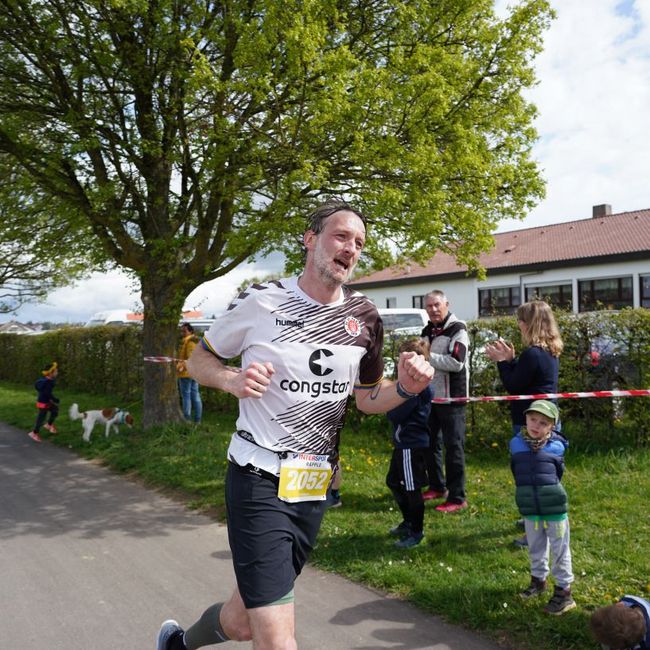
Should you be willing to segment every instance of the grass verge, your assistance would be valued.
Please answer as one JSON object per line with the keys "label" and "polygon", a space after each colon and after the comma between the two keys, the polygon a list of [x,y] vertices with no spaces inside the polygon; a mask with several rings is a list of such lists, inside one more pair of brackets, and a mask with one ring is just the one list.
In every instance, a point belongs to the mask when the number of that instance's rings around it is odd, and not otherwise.
{"label": "grass verge", "polygon": [[[569,493],[575,596],[578,607],[559,618],[542,614],[545,597],[524,602],[516,595],[529,581],[528,554],[511,543],[520,533],[515,526],[517,515],[507,450],[504,443],[467,453],[468,510],[452,515],[437,513],[429,502],[425,520],[425,543],[407,551],[396,550],[386,532],[401,519],[384,481],[391,452],[389,428],[380,416],[367,417],[354,431],[347,427],[342,436],[343,507],[327,512],[312,561],[314,565],[400,596],[450,621],[482,632],[510,647],[544,650],[595,648],[588,635],[588,618],[594,607],[615,602],[624,592],[650,598],[650,449],[569,450],[564,483]],[[82,442],[80,423],[68,420],[67,407],[76,400],[82,410],[99,406],[98,397],[66,391],[56,437],[43,431],[43,436],[87,458],[100,459],[118,472],[133,473],[150,485],[173,490],[191,507],[223,517],[225,454],[235,417],[206,414],[204,424],[170,426],[142,433],[137,427],[106,440],[100,427],[96,427],[90,444]],[[35,417],[33,390],[3,381],[0,385],[0,420],[29,431]],[[126,406],[106,395],[100,404]],[[129,410],[141,421],[137,405]]]}

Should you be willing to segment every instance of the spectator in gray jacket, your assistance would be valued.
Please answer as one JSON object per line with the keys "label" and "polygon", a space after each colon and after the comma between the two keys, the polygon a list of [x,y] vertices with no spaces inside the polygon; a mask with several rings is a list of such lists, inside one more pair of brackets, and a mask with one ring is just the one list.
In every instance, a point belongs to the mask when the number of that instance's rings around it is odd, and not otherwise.
{"label": "spectator in gray jacket", "polygon": [[[437,511],[449,513],[456,512],[467,507],[465,488],[465,462],[464,451],[466,420],[466,405],[463,401],[445,404],[433,404],[429,421],[430,445],[427,456],[429,488],[423,495],[425,500],[443,498],[444,502],[435,507]],[[468,338],[466,324],[449,311],[449,303],[444,291],[434,290],[425,295],[425,307],[430,321],[420,335],[431,345],[430,362],[435,370],[432,386],[435,397],[468,397],[468,371],[466,365]],[[444,453],[444,472],[443,467],[443,449]]]}

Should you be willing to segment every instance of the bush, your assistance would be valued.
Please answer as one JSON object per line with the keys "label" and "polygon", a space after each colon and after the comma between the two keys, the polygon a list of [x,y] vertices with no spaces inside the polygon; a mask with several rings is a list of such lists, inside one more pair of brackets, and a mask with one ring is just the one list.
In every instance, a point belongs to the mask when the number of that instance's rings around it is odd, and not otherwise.
{"label": "bush", "polygon": [[[101,395],[110,394],[118,397],[124,404],[137,403],[142,400],[144,362],[143,357],[142,330],[138,327],[102,326],[93,328],[73,327],[65,328],[34,336],[10,334],[0,334],[0,379],[30,385],[39,377],[44,366],[54,360],[58,362],[60,369],[57,385],[64,389]],[[202,396],[205,408],[215,412],[232,412],[236,407],[236,399],[220,391],[203,389]]]}
{"label": "bush", "polygon": [[[644,389],[648,387],[648,363],[650,359],[650,312],[646,309],[627,309],[620,312],[595,312],[577,315],[564,312],[555,314],[565,346],[561,356],[558,392],[588,392],[606,390]],[[560,401],[564,431],[570,435],[572,442],[588,447],[599,447],[598,436],[605,435],[620,439],[621,446],[648,444],[648,426],[644,413],[647,408],[647,400],[643,398],[567,398]],[[513,343],[517,352],[522,346],[520,333],[515,316],[505,317],[468,322],[470,341],[470,394],[474,396],[505,394],[495,364],[486,359],[482,352],[486,342],[499,336]],[[507,402],[493,403],[474,402],[468,408],[468,431],[504,430],[504,437],[509,437],[511,429]]]}
{"label": "bush", "polygon": [[59,386],[85,392],[116,395],[125,400],[137,399],[142,391],[142,333],[139,328],[106,326],[94,328],[66,328],[35,336],[26,336],[6,334],[0,336],[0,378],[16,382],[31,384],[39,377],[43,366],[56,359],[60,368]]}
{"label": "bush", "polygon": [[[0,334],[0,379],[28,384],[33,383],[46,363],[56,359],[61,367],[59,384],[63,388],[98,394],[110,393],[127,402],[141,400],[143,376],[142,332],[140,328],[107,326],[92,328],[66,328],[35,336]],[[558,322],[565,346],[560,362],[559,392],[572,392],[650,387],[650,311],[646,309],[627,309],[620,312],[597,312],[577,316],[567,313],[558,313]],[[647,410],[648,400],[643,398],[587,398],[561,400],[563,426],[573,443],[589,448],[637,446],[647,444],[649,437]],[[499,336],[513,343],[517,351],[521,350],[521,338],[515,317],[509,316],[468,322],[470,383],[470,396],[504,395],[496,366],[483,353],[485,345]],[[468,449],[507,443],[511,430],[508,402],[471,402],[467,408]],[[203,389],[202,395],[206,409],[216,412],[234,412],[236,399],[220,391]],[[384,357],[388,361],[396,359],[401,337],[385,336]],[[357,427],[361,417],[353,406],[348,414],[348,424]],[[370,423],[385,429],[384,416],[371,419]],[[592,354],[595,350],[601,352],[597,364]]]}
{"label": "bush", "polygon": [[[601,390],[647,388],[650,384],[650,311],[646,309],[627,309],[620,312],[597,312],[579,315],[563,312],[556,314],[565,347],[560,359],[559,392],[589,392]],[[567,398],[560,401],[564,431],[571,437],[572,443],[589,448],[603,448],[636,446],[648,443],[647,398]],[[522,348],[520,333],[515,316],[504,316],[491,319],[482,319],[468,322],[470,385],[470,396],[505,395],[496,366],[483,353],[486,344],[500,337],[513,343],[517,352]],[[470,402],[467,408],[467,445],[469,449],[507,443],[511,435],[511,427],[508,402]],[[384,349],[384,358],[396,360],[400,339],[387,337]],[[601,351],[597,364],[592,354],[600,344]]]}

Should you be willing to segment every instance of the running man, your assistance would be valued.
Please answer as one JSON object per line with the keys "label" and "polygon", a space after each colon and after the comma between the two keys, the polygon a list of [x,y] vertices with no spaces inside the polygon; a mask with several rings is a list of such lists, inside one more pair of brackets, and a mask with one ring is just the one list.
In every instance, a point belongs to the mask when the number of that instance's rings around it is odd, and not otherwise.
{"label": "running man", "polygon": [[[226,481],[228,529],[237,585],[229,601],[212,605],[185,631],[174,620],[164,622],[159,633],[157,650],[190,650],[231,640],[252,641],[255,650],[296,650],[293,585],[312,549],[326,508],[326,497],[338,434],[342,427],[349,394],[353,394],[358,408],[368,414],[386,412],[427,388],[434,372],[427,360],[413,352],[402,353],[398,363],[398,382],[383,379],[383,326],[374,304],[361,294],[344,286],[358,261],[365,242],[366,224],[362,214],[344,202],[328,202],[312,213],[304,237],[305,265],[301,276],[251,286],[238,297],[208,331],[188,362],[189,372],[200,384],[226,391],[239,398],[239,419],[228,450],[229,464]],[[241,368],[228,367],[221,361],[241,355]]]}

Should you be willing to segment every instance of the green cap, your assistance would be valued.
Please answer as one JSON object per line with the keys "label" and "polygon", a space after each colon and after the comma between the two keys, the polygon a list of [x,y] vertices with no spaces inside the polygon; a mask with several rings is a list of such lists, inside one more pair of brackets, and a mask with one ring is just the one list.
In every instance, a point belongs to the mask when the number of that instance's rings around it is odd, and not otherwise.
{"label": "green cap", "polygon": [[537,400],[532,402],[525,412],[534,411],[540,413],[553,420],[554,423],[557,423],[559,418],[559,408],[553,403],[546,400]]}

